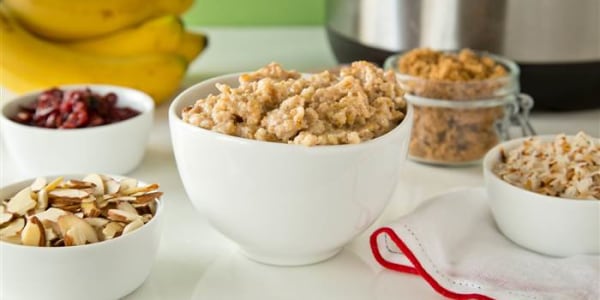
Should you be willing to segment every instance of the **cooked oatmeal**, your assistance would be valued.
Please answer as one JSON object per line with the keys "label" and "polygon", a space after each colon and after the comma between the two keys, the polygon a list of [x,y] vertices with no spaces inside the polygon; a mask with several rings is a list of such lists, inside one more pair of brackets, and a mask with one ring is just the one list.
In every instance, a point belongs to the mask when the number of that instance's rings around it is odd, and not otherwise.
{"label": "cooked oatmeal", "polygon": [[572,140],[563,135],[559,135],[552,141],[541,141],[536,138],[527,139],[523,144],[516,148],[505,152],[501,149],[501,162],[494,167],[494,172],[502,179],[513,185],[538,193],[558,197],[574,199],[592,199],[600,200],[600,142],[580,131]]}
{"label": "cooked oatmeal", "polygon": [[295,71],[284,70],[279,64],[272,63],[252,73],[240,75],[238,87],[216,84],[221,93],[197,100],[195,104],[183,109],[182,116],[184,121],[193,125],[225,134],[256,140],[313,146],[320,145],[354,144],[369,140],[387,133],[402,121],[406,112],[406,103],[393,71],[385,72],[371,63],[360,61],[341,69],[338,73],[324,72],[305,76]]}

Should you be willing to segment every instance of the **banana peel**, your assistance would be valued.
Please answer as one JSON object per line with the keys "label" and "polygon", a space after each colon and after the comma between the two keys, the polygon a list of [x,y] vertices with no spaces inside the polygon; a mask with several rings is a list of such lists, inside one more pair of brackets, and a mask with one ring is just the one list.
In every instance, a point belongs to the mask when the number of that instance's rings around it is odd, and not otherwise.
{"label": "banana peel", "polygon": [[190,63],[196,59],[202,51],[208,46],[208,39],[206,35],[199,33],[187,31],[183,33],[179,47],[177,48],[175,52],[181,55]]}
{"label": "banana peel", "polygon": [[204,34],[195,32],[185,31],[183,23],[181,19],[174,15],[167,15],[152,19],[137,26],[119,31],[115,33],[98,38],[89,39],[78,41],[63,43],[63,45],[74,50],[90,53],[97,54],[117,56],[129,56],[153,53],[173,53],[178,54],[184,57],[189,64],[208,46],[208,39]]}
{"label": "banana peel", "polygon": [[2,0],[25,28],[39,36],[56,41],[69,41],[97,37],[115,32],[142,22],[150,18],[166,14],[172,14],[179,15],[192,5],[193,0],[85,0],[81,1],[63,0]]}
{"label": "banana peel", "polygon": [[119,56],[129,56],[142,54],[161,53],[176,53],[181,43],[184,32],[183,24],[179,17],[174,15],[166,15],[152,19],[133,27],[124,29],[111,34],[96,38],[75,41],[71,42],[63,43],[64,46],[74,50],[96,54]]}

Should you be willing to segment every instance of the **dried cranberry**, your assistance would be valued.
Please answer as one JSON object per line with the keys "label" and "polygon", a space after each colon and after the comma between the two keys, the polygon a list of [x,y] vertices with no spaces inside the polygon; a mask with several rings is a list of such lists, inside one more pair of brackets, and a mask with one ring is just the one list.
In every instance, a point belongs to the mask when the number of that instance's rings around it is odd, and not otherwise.
{"label": "dried cranberry", "polygon": [[39,101],[44,101],[48,99],[59,99],[59,100],[63,98],[63,91],[57,88],[52,88],[52,89],[45,91],[41,94],[40,95],[38,98]]}
{"label": "dried cranberry", "polygon": [[113,93],[109,93],[102,95],[92,92],[89,88],[64,92],[56,88],[53,88],[43,92],[39,95],[35,102],[21,106],[19,112],[10,119],[20,123],[34,126],[52,128],[77,128],[89,126],[98,126],[124,120],[136,116],[139,112],[130,108],[120,108],[116,107],[118,99],[117,95]]}
{"label": "dried cranberry", "polygon": [[21,123],[28,123],[32,121],[33,117],[33,116],[32,112],[25,110],[21,110],[23,111],[18,112],[16,116],[12,118],[15,121]]}
{"label": "dried cranberry", "polygon": [[92,127],[95,126],[103,125],[105,123],[104,119],[100,116],[97,114],[95,113],[90,116],[88,126]]}
{"label": "dried cranberry", "polygon": [[115,108],[111,110],[111,122],[115,122],[125,120],[133,117],[139,114],[139,112],[130,108]]}
{"label": "dried cranberry", "polygon": [[39,98],[36,105],[35,117],[33,118],[37,119],[45,117],[51,113],[59,109],[61,98],[58,98],[51,95],[46,94],[42,94],[46,96],[44,97],[39,97]]}
{"label": "dried cranberry", "polygon": [[76,110],[69,114],[60,128],[66,129],[69,128],[76,128],[83,127],[88,124],[87,123],[89,119],[88,114],[86,110]]}
{"label": "dried cranberry", "polygon": [[36,107],[36,102],[31,102],[31,103],[23,105],[20,105],[19,108],[21,111],[22,112],[27,112],[32,114],[35,113]]}
{"label": "dried cranberry", "polygon": [[117,95],[111,92],[107,94],[102,99],[108,103],[110,107],[114,107],[116,105],[117,99]]}
{"label": "dried cranberry", "polygon": [[45,124],[44,127],[49,128],[56,128],[56,120],[57,118],[60,119],[57,112],[55,112],[50,114],[49,114],[45,120]]}

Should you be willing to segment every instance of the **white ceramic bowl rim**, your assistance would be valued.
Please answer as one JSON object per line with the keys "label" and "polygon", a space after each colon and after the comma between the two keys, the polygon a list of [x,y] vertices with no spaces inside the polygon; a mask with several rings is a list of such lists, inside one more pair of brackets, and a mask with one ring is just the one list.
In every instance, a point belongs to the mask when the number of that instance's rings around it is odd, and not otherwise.
{"label": "white ceramic bowl rim", "polygon": [[[573,203],[573,205],[579,205],[600,206],[600,200],[594,200],[578,199],[558,197],[550,196],[534,192],[511,184],[500,178],[496,173],[492,171],[493,166],[495,166],[499,160],[498,152],[501,147],[506,151],[509,151],[519,146],[526,140],[532,137],[524,137],[522,138],[514,139],[503,142],[497,145],[488,151],[484,157],[483,162],[483,166],[484,172],[488,173],[493,180],[499,181],[509,188],[516,189],[529,195],[537,196],[537,199],[543,199],[543,201],[562,201],[565,203]],[[553,140],[557,135],[540,135],[533,137],[545,141]],[[574,135],[567,135],[567,138],[572,138]]]}
{"label": "white ceramic bowl rim", "polygon": [[[0,244],[2,244],[2,247],[9,247],[18,248],[24,251],[40,251],[44,252],[51,251],[77,251],[83,249],[89,249],[95,247],[102,247],[109,246],[113,243],[118,242],[122,239],[126,239],[141,233],[143,231],[147,230],[150,224],[154,223],[161,215],[164,208],[163,199],[159,200],[155,200],[157,204],[155,214],[152,219],[136,230],[126,235],[122,235],[116,238],[95,243],[88,244],[75,246],[53,247],[42,247],[28,246],[6,242],[0,240]],[[17,182],[8,185],[1,188],[3,189],[9,186],[16,185],[21,185],[32,181],[32,179],[28,179]]]}
{"label": "white ceramic bowl rim", "polygon": [[[150,96],[142,91],[127,87],[113,85],[99,84],[74,84],[70,85],[61,85],[56,87],[62,90],[66,89],[67,90],[89,88],[94,92],[94,88],[104,88],[113,90],[113,92],[118,92],[118,90],[139,94],[134,98],[130,98],[128,101],[141,102],[144,109],[140,110],[139,114],[131,118],[121,121],[109,124],[91,127],[65,129],[49,128],[26,125],[11,120],[9,116],[6,115],[6,108],[13,103],[23,101],[23,99],[38,95],[49,89],[42,89],[26,93],[18,96],[4,103],[0,108],[0,119],[11,123],[18,126],[32,130],[59,132],[69,134],[76,132],[78,133],[84,130],[87,131],[93,131],[102,130],[116,126],[124,125],[139,118],[143,115],[148,114],[153,112],[155,106],[154,102]],[[121,104],[121,100],[119,97],[117,104]]]}
{"label": "white ceramic bowl rim", "polygon": [[383,143],[395,135],[399,134],[410,122],[412,118],[412,110],[411,106],[407,104],[406,113],[403,120],[391,130],[380,136],[370,140],[356,144],[328,145],[321,145],[308,147],[306,146],[276,142],[270,142],[244,138],[221,133],[195,126],[183,121],[180,115],[181,112],[175,110],[185,95],[198,88],[210,84],[214,84],[226,79],[230,79],[240,77],[238,76],[249,72],[240,72],[223,75],[205,80],[190,87],[178,95],[172,102],[169,108],[169,118],[188,127],[189,130],[194,130],[199,134],[203,134],[231,142],[242,144],[253,145],[259,147],[277,147],[290,149],[289,151],[324,152],[329,151],[351,151],[358,150],[369,147],[373,147],[380,143]]}

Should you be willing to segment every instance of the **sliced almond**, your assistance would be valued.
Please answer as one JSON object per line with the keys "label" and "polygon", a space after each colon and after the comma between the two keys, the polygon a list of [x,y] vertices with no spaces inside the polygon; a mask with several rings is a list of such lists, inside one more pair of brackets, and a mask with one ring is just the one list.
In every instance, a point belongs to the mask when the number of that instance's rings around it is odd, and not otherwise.
{"label": "sliced almond", "polygon": [[59,188],[66,189],[86,189],[91,188],[95,189],[95,185],[94,184],[90,182],[72,179],[60,183]]}
{"label": "sliced almond", "polygon": [[161,197],[164,194],[161,192],[151,192],[153,193],[149,193],[136,197],[135,203],[138,204],[146,204],[152,202],[153,202]]}
{"label": "sliced almond", "polygon": [[45,230],[41,222],[34,216],[29,219],[29,220],[23,229],[21,235],[21,241],[23,245],[34,246],[46,246],[46,241]]}
{"label": "sliced almond", "polygon": [[111,222],[106,225],[102,231],[102,233],[104,237],[104,239],[111,239],[120,236],[123,230],[124,226],[121,224],[117,222]]}
{"label": "sliced almond", "polygon": [[51,243],[52,248],[53,247],[60,247],[65,246],[64,239],[60,238],[55,240]]}
{"label": "sliced almond", "polygon": [[45,189],[49,192],[53,190],[61,184],[64,178],[62,176],[55,179],[47,185]]}
{"label": "sliced almond", "polygon": [[148,205],[149,209],[150,207],[150,212],[153,216],[156,215],[156,208],[157,204],[156,201],[155,201],[148,203]]}
{"label": "sliced almond", "polygon": [[74,204],[73,205],[55,206],[58,208],[62,209],[71,213],[74,214],[80,211],[81,209],[80,205]]}
{"label": "sliced almond", "polygon": [[0,240],[6,242],[13,244],[21,244],[21,239],[20,235],[16,234],[18,235],[9,236],[5,237],[4,236],[0,236]]}
{"label": "sliced almond", "polygon": [[37,199],[37,204],[36,209],[43,210],[45,210],[48,206],[48,193],[45,188],[43,188],[39,190],[37,194],[38,198]]}
{"label": "sliced almond", "polygon": [[117,181],[111,179],[106,181],[105,182],[105,193],[108,194],[117,194],[121,186],[120,185]]}
{"label": "sliced almond", "polygon": [[91,195],[88,191],[87,191],[79,189],[56,189],[48,193],[50,197],[61,198],[74,198],[78,199],[85,198]]}
{"label": "sliced almond", "polygon": [[107,215],[110,220],[121,222],[130,222],[140,218],[136,211],[136,214],[125,211],[117,209],[109,209]]}
{"label": "sliced almond", "polygon": [[96,217],[100,216],[102,212],[101,211],[97,206],[96,201],[91,201],[93,202],[82,202],[81,204],[81,208],[83,212],[83,214],[87,217]]}
{"label": "sliced almond", "polygon": [[141,193],[145,193],[153,191],[158,189],[160,185],[156,184],[150,184],[152,185],[138,187],[134,187],[123,191],[120,191],[121,194],[127,195],[131,195]]}
{"label": "sliced almond", "polygon": [[150,221],[153,217],[153,215],[151,214],[144,214],[143,216],[142,214],[142,219],[144,223],[146,223]]}
{"label": "sliced almond", "polygon": [[47,245],[49,245],[55,240],[59,238],[59,237],[53,229],[49,228],[46,228],[44,229],[46,238]]}
{"label": "sliced almond", "polygon": [[140,215],[149,214],[151,214],[151,210],[149,206],[150,205],[140,205],[132,204],[132,205]]}
{"label": "sliced almond", "polygon": [[81,199],[81,203],[85,203],[96,202],[96,197],[92,194],[90,194],[90,196],[86,198]]}
{"label": "sliced almond", "polygon": [[107,200],[109,202],[114,202],[116,203],[120,201],[134,201],[138,198],[131,196],[116,196],[118,197],[114,197]]}
{"label": "sliced almond", "polygon": [[25,225],[25,219],[22,217],[18,217],[18,218],[12,221],[7,225],[4,227],[0,229],[0,237],[11,237],[17,235],[22,230]]}
{"label": "sliced almond", "polygon": [[36,207],[37,202],[31,198],[31,187],[26,187],[26,188],[18,192],[15,196],[11,198],[6,207],[7,211],[13,213],[17,214],[21,216],[25,215],[29,210]]}
{"label": "sliced almond", "polygon": [[13,220],[14,216],[14,214],[7,212],[1,212],[0,215],[0,226],[3,226],[4,224],[9,222]]}
{"label": "sliced almond", "polygon": [[54,223],[58,222],[58,218],[61,216],[69,214],[69,213],[61,209],[60,209],[52,207],[46,210],[46,211],[35,214],[34,216],[38,219],[44,223],[45,221],[54,222]]}
{"label": "sliced almond", "polygon": [[144,222],[139,218],[138,218],[125,226],[122,233],[123,235],[131,232],[143,226],[144,224]]}
{"label": "sliced almond", "polygon": [[93,217],[91,218],[84,218],[84,222],[85,221],[93,227],[96,228],[102,228],[107,225],[110,221],[104,218]]}
{"label": "sliced almond", "polygon": [[69,229],[68,229],[64,236],[64,240],[65,246],[70,246],[85,245],[87,241],[87,237],[85,232],[84,231],[84,230],[79,227],[73,227]]}
{"label": "sliced almond", "polygon": [[128,202],[124,201],[122,201],[117,203],[117,209],[121,210],[137,215],[139,215],[137,211],[133,206],[133,205]]}
{"label": "sliced almond", "polygon": [[[63,215],[58,218],[58,223],[61,234],[65,237],[65,244],[67,244],[66,237],[66,232],[75,228],[77,230],[72,233],[77,234],[81,233],[85,236],[85,240],[93,243],[98,242],[98,238],[96,233],[92,226],[83,220],[73,215]],[[79,238],[79,236],[72,235],[71,238]]]}
{"label": "sliced almond", "polygon": [[83,177],[83,181],[92,183],[95,186],[93,194],[97,196],[99,196],[104,195],[105,191],[104,183],[102,179],[99,174],[91,173],[93,174],[88,174],[84,179]]}
{"label": "sliced almond", "polygon": [[40,190],[46,186],[47,182],[47,180],[43,177],[37,177],[31,185],[30,184],[31,191],[36,192],[40,191]]}
{"label": "sliced almond", "polygon": [[119,185],[120,183],[119,193],[122,193],[126,191],[134,188],[137,187],[138,183],[137,179],[131,178],[124,178],[120,180]]}
{"label": "sliced almond", "polygon": [[81,204],[83,200],[82,198],[62,197],[51,197],[53,198],[49,198],[49,201],[53,206],[58,205],[66,205]]}
{"label": "sliced almond", "polygon": [[110,203],[102,196],[98,196],[97,198],[96,196],[96,204],[98,208],[103,209]]}

